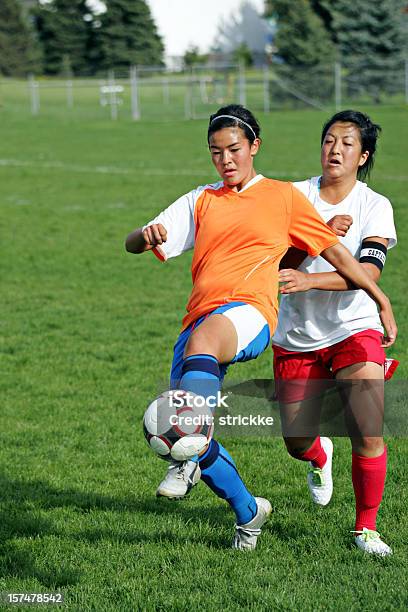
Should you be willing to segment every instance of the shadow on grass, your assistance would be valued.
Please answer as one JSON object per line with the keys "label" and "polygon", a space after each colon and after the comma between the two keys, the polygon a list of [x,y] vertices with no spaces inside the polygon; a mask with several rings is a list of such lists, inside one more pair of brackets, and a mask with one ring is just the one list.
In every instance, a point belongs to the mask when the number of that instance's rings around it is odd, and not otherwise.
{"label": "shadow on grass", "polygon": [[12,542],[4,542],[0,547],[0,574],[3,579],[17,578],[24,579],[34,579],[38,581],[50,591],[55,591],[62,587],[72,586],[77,584],[80,580],[80,575],[77,570],[67,567],[61,567],[46,571],[36,566],[35,558],[27,550],[23,550]]}
{"label": "shadow on grass", "polygon": [[32,507],[22,504],[17,504],[9,499],[3,504],[4,495],[2,490],[0,514],[0,576],[4,579],[11,578],[36,579],[49,590],[53,590],[70,585],[75,585],[79,580],[79,573],[75,569],[64,567],[61,562],[60,567],[48,570],[37,567],[35,558],[25,544],[25,540],[41,537],[53,533],[52,523],[36,515]]}
{"label": "shadow on grass", "polygon": [[[59,489],[42,480],[12,480],[0,474],[0,550],[0,571],[3,576],[33,577],[37,578],[47,585],[64,586],[77,582],[78,575],[68,569],[53,574],[45,575],[35,568],[35,562],[29,554],[22,552],[20,547],[13,540],[20,538],[36,538],[49,535],[87,540],[91,543],[108,539],[132,544],[137,543],[180,542],[180,535],[170,530],[152,531],[147,528],[143,529],[125,527],[118,529],[95,528],[78,530],[77,534],[68,536],[53,525],[52,521],[39,516],[39,513],[50,509],[70,507],[75,512],[85,515],[95,511],[130,512],[151,517],[180,517],[185,524],[193,524],[198,521],[223,528],[233,528],[233,514],[227,507],[198,507],[189,504],[188,500],[174,501],[154,497],[142,498],[130,495],[113,497],[92,492],[73,489]],[[216,548],[224,548],[226,543],[221,534],[218,542],[214,540],[214,532],[209,536],[203,533],[198,535],[192,528],[188,538],[191,543],[200,543]]]}

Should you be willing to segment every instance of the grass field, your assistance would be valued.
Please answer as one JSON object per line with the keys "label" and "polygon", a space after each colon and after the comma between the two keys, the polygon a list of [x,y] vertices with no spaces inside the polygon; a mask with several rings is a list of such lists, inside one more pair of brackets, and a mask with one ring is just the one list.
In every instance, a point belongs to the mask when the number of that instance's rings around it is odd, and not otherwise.
{"label": "grass field", "polygon": [[[62,115],[25,120],[12,109],[0,110],[1,131],[0,174],[2,309],[0,449],[0,591],[27,592],[64,591],[68,610],[237,610],[378,610],[407,609],[407,552],[407,477],[408,441],[400,438],[388,439],[390,469],[378,527],[396,551],[390,559],[366,558],[350,544],[354,513],[350,469],[351,457],[348,440],[337,439],[334,469],[335,493],[329,508],[315,510],[307,496],[304,466],[288,458],[280,439],[231,438],[224,440],[253,492],[270,498],[275,511],[254,555],[238,554],[229,548],[233,530],[233,514],[201,483],[183,503],[171,503],[154,498],[155,488],[166,466],[147,449],[139,422],[147,404],[168,372],[174,342],[190,287],[188,254],[161,267],[152,256],[134,257],[124,252],[123,241],[129,231],[146,221],[182,193],[215,178],[205,145],[205,122],[137,123],[94,120],[75,122]],[[400,330],[399,340],[390,353],[402,361],[398,377],[406,380],[408,370],[407,279],[403,249],[408,236],[408,214],[406,210],[407,108],[365,108],[385,128],[371,185],[393,201],[401,246],[390,252],[381,285],[392,298]],[[267,176],[286,179],[306,177],[319,172],[319,131],[326,114],[312,110],[261,115],[264,143],[256,168]],[[254,362],[235,367],[230,376],[268,378],[271,374],[271,352]]]}

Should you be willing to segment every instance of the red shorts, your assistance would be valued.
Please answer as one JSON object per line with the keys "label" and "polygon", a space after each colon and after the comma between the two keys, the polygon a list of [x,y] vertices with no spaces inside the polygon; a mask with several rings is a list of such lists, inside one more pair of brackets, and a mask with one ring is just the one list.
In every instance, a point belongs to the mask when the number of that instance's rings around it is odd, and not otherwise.
{"label": "red shorts", "polygon": [[298,402],[316,396],[331,386],[329,382],[333,380],[337,371],[357,363],[373,362],[383,366],[385,361],[385,353],[381,345],[383,337],[383,333],[373,330],[365,330],[349,337],[342,341],[328,347],[308,352],[288,351],[273,344],[274,360],[275,391],[278,399],[284,403]]}

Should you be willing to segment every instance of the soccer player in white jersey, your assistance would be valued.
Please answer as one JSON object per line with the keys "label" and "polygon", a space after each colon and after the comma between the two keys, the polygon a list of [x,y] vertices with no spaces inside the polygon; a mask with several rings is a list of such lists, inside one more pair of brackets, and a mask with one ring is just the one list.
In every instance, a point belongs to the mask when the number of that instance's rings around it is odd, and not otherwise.
{"label": "soccer player in white jersey", "polygon": [[[306,257],[297,269],[282,269],[280,275],[282,296],[277,329],[273,338],[275,379],[284,427],[285,442],[289,453],[297,459],[310,462],[308,485],[315,504],[326,505],[330,500],[333,488],[331,472],[333,447],[331,439],[317,436],[320,402],[319,387],[326,380],[334,379],[338,382],[352,447],[352,478],[356,502],[355,544],[366,552],[385,556],[393,552],[376,531],[376,517],[382,498],[386,474],[387,454],[382,435],[384,394],[383,389],[385,360],[383,330],[375,303],[365,292],[358,290],[321,258]],[[388,199],[372,190],[362,181],[373,166],[379,127],[361,112],[347,110],[335,114],[324,126],[321,139],[321,155],[322,175],[295,184],[309,199],[326,222],[335,230],[344,246],[361,262],[374,281],[378,282],[384,265],[388,249],[396,245],[396,236],[392,208]]]}
{"label": "soccer player in white jersey", "polygon": [[[151,250],[162,262],[193,248],[192,273],[193,286],[181,332],[175,346],[171,375],[171,387],[193,392],[205,397],[216,396],[229,364],[254,359],[267,348],[277,322],[278,266],[289,246],[305,249],[312,257],[321,254],[353,282],[367,290],[377,302],[391,342],[396,334],[396,326],[389,300],[343,246],[303,195],[289,183],[268,179],[256,173],[253,160],[260,146],[260,126],[250,111],[237,104],[219,109],[210,119],[207,136],[212,162],[223,181],[197,188],[180,198],[145,226],[134,230],[126,239],[126,249],[134,254]],[[184,474],[195,470],[214,493],[228,502],[236,517],[236,528],[233,546],[239,549],[254,549],[263,524],[271,511],[270,501],[252,495],[245,486],[230,455],[216,440],[212,439],[197,461],[171,467],[157,494],[169,497],[181,497],[188,492],[189,480]]]}

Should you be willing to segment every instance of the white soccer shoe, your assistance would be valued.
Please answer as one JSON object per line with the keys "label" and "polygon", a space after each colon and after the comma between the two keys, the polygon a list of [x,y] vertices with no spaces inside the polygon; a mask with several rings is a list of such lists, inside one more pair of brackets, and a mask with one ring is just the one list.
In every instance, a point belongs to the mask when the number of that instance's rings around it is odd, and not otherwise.
{"label": "white soccer shoe", "polygon": [[351,533],[360,534],[355,537],[355,543],[360,549],[369,554],[373,554],[381,556],[387,556],[393,554],[392,550],[386,543],[382,541],[380,535],[377,531],[364,528],[362,531],[354,531]]}
{"label": "white soccer shoe", "polygon": [[307,480],[309,489],[313,502],[322,506],[326,506],[330,501],[333,491],[332,468],[333,445],[331,440],[325,437],[321,437],[321,444],[327,455],[327,460],[322,469],[314,467],[310,461],[310,469],[307,476]]}
{"label": "white soccer shoe", "polygon": [[183,499],[199,481],[201,476],[201,471],[197,462],[189,460],[190,461],[178,462],[171,462],[167,472],[166,476],[160,484],[156,492],[156,497],[165,497],[169,499]]}
{"label": "white soccer shoe", "polygon": [[255,550],[258,538],[261,533],[261,529],[271,513],[272,509],[270,502],[266,498],[255,497],[257,505],[257,512],[254,518],[248,523],[241,525],[236,525],[236,530],[232,546],[234,549],[245,550]]}

